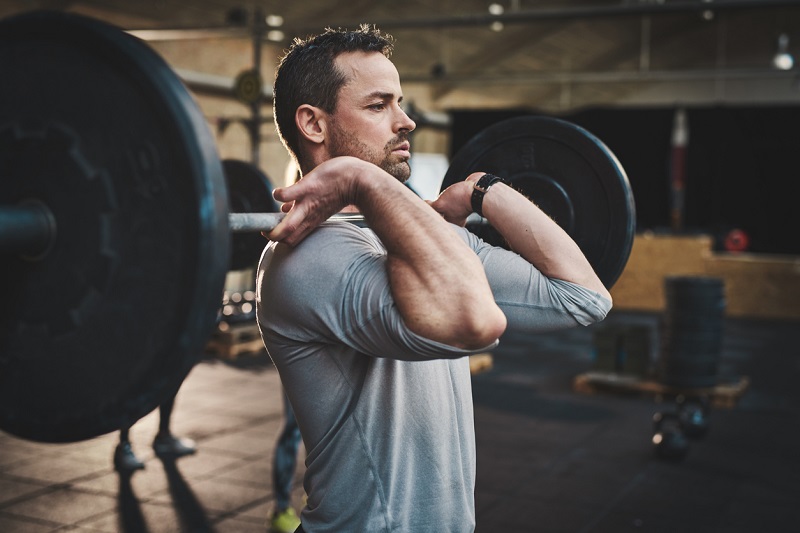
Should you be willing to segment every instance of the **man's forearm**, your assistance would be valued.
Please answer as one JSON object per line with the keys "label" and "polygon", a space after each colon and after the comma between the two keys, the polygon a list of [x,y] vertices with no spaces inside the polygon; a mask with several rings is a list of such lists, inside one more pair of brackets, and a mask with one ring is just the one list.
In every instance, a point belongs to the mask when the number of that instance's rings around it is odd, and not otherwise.
{"label": "man's forearm", "polygon": [[362,179],[358,189],[356,204],[387,249],[388,255],[388,270],[393,296],[408,327],[417,334],[447,344],[464,348],[479,348],[493,342],[505,328],[505,316],[496,305],[480,261],[475,254],[440,216],[406,187],[388,175],[378,175]]}
{"label": "man's forearm", "polygon": [[483,214],[491,224],[506,240],[512,250],[519,254],[548,277],[569,281],[593,290],[610,300],[610,295],[573,239],[546,214],[528,199],[505,184],[497,183],[491,186],[483,200]]}

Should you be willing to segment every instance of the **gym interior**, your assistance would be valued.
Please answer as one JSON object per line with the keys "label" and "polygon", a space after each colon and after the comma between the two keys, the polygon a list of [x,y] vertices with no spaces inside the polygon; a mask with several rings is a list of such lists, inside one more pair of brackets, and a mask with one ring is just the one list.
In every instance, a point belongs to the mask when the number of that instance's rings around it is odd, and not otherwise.
{"label": "gym interior", "polygon": [[[795,532],[800,524],[800,332],[800,210],[795,208],[800,127],[800,0],[556,0],[371,2],[178,0],[7,0],[0,3],[0,246],[4,274],[0,334],[0,532],[266,532],[273,507],[272,459],[284,416],[280,379],[259,335],[254,312],[255,268],[266,241],[257,228],[230,234],[230,213],[275,213],[271,189],[291,184],[299,175],[277,134],[272,115],[272,82],[278,61],[293,39],[334,27],[373,23],[396,38],[393,60],[403,85],[405,111],[413,120],[410,189],[430,201],[451,178],[484,163],[511,177],[536,200],[589,249],[614,299],[614,308],[600,324],[533,335],[508,330],[495,350],[470,357],[477,443],[476,530],[480,532]],[[101,293],[100,285],[113,283],[108,238],[118,225],[107,193],[150,196],[172,186],[150,171],[161,163],[188,179],[159,214],[141,217],[138,249],[149,258],[126,274],[135,290]],[[193,442],[194,452],[178,458],[158,454],[152,444],[160,425],[158,404],[177,389],[171,431]],[[129,331],[102,331],[80,320],[99,299],[108,312],[137,319]],[[21,117],[59,115],[68,108],[79,134],[51,128],[34,132]],[[122,473],[113,460],[123,426],[141,468]],[[106,138],[133,138],[133,149],[100,163]],[[25,179],[17,179],[16,153],[70,145],[74,148],[26,158]],[[293,508],[304,507],[302,444],[291,496]],[[190,252],[206,257],[210,271],[178,276]],[[119,373],[118,357],[148,377],[140,390]],[[137,178],[127,192],[114,180],[113,169],[126,164]],[[63,236],[89,230],[98,235],[63,253]],[[156,344],[171,347],[164,358],[139,359],[135,349]],[[216,197],[219,220],[186,222]],[[177,151],[189,153],[162,162],[153,146],[174,142]],[[196,122],[153,116],[155,101]],[[71,181],[57,183],[44,167],[69,168]],[[52,350],[45,337],[67,333],[64,353]],[[474,230],[492,240],[491,229],[475,221]],[[95,370],[86,384],[79,376],[87,363]],[[564,159],[581,162],[557,175]],[[100,138],[92,149],[83,148],[89,135]],[[118,416],[110,415],[105,403],[117,403]],[[513,143],[537,142],[529,152]],[[184,316],[188,301],[198,312]],[[69,359],[84,353],[91,363]]]}

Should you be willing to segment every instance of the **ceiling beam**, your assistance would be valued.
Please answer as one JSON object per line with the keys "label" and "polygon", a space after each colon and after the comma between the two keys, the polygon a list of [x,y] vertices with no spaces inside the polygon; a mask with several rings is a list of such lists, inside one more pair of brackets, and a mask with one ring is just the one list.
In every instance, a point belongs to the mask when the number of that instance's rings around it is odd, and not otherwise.
{"label": "ceiling beam", "polygon": [[[717,0],[710,2],[699,0],[662,3],[641,2],[637,3],[625,3],[597,6],[591,5],[572,7],[543,8],[509,11],[496,15],[485,12],[469,14],[411,19],[396,18],[373,21],[374,25],[382,29],[411,29],[478,26],[486,26],[498,21],[507,24],[516,24],[547,20],[582,19],[604,17],[659,15],[694,12],[700,14],[710,10],[716,12],[751,9],[765,10],[769,8],[792,7],[800,7],[800,0]],[[340,23],[331,23],[330,27],[356,27],[361,23],[354,21],[344,21]],[[286,29],[290,33],[301,33],[318,30],[318,28],[298,27]]]}
{"label": "ceiling beam", "polygon": [[[496,73],[489,75],[444,75],[446,80],[464,85],[472,84],[485,85],[490,81],[496,84],[509,83],[558,83],[563,82],[588,83],[645,82],[670,81],[698,81],[718,79],[734,80],[739,79],[786,79],[799,78],[797,71],[784,71],[768,68],[739,68],[719,69],[664,70],[652,70],[644,71],[636,70],[614,71],[558,71],[536,72]],[[408,83],[423,82],[431,82],[430,76],[401,75],[403,81]]]}
{"label": "ceiling beam", "polygon": [[248,28],[236,27],[208,27],[204,28],[173,28],[151,29],[136,29],[124,30],[129,34],[142,40],[151,42],[160,41],[198,40],[217,39],[237,39],[252,38],[253,30]]}
{"label": "ceiling beam", "polygon": [[[511,59],[522,50],[543,40],[560,29],[560,24],[550,24],[545,28],[537,29],[535,39],[531,39],[531,32],[526,28],[516,28],[499,33],[493,38],[492,42],[481,47],[478,52],[462,59],[456,65],[445,65],[445,74],[449,71],[455,73],[459,76],[466,76],[483,71],[486,67],[496,66]],[[437,101],[458,87],[449,78],[442,78],[432,77],[432,98]]]}

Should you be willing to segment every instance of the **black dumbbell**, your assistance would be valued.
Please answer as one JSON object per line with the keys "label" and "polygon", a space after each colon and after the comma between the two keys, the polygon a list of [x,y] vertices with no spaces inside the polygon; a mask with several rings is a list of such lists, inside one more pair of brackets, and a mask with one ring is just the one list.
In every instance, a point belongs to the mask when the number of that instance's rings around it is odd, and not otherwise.
{"label": "black dumbbell", "polygon": [[680,423],[687,438],[695,440],[704,437],[708,431],[709,425],[708,419],[709,405],[708,397],[696,397],[690,398],[680,397],[677,399],[678,405],[678,415],[680,419]]}
{"label": "black dumbbell", "polygon": [[687,455],[689,448],[689,441],[683,430],[678,412],[658,412],[653,416],[654,432],[652,439],[658,457],[669,460],[681,460]]}

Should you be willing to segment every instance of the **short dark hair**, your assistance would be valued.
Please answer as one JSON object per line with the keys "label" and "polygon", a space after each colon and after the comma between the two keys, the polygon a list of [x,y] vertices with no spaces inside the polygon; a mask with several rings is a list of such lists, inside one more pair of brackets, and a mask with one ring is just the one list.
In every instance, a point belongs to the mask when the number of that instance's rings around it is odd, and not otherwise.
{"label": "short dark hair", "polygon": [[302,158],[299,152],[299,137],[295,121],[296,110],[303,104],[308,104],[322,109],[328,113],[334,113],[339,90],[347,81],[346,75],[333,64],[337,56],[349,52],[379,52],[388,58],[393,51],[394,39],[373,26],[363,24],[356,30],[347,30],[326,28],[323,33],[303,39],[296,38],[278,65],[273,88],[273,106],[274,118],[280,138],[287,149],[300,163]]}

